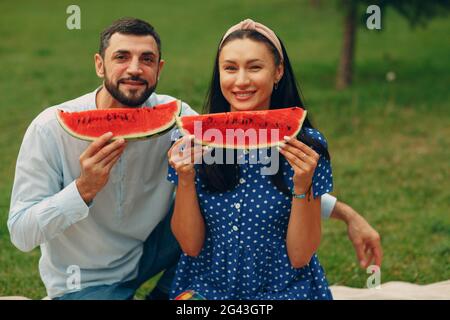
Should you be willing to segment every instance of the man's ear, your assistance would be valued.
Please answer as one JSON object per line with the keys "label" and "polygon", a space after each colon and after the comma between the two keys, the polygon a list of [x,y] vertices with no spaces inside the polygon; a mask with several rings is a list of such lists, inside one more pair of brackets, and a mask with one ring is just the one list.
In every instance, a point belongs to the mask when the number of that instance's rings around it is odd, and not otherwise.
{"label": "man's ear", "polygon": [[97,53],[96,53],[94,57],[94,60],[96,72],[97,76],[101,78],[104,78],[104,61],[101,55]]}

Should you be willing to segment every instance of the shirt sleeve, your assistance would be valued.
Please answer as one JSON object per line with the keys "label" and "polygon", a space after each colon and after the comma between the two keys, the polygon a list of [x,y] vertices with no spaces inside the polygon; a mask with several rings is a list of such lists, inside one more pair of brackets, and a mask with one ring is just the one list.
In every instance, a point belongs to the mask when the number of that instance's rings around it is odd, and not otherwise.
{"label": "shirt sleeve", "polygon": [[30,251],[39,245],[56,237],[73,224],[85,218],[88,214],[89,208],[81,197],[74,181],[63,188],[62,166],[60,152],[56,146],[57,142],[51,131],[32,123],[25,134],[19,153],[17,161],[8,220],[8,227],[13,244],[23,251]]}
{"label": "shirt sleeve", "polygon": [[[176,186],[177,186],[178,182],[178,177],[175,169],[169,164],[168,163],[168,167],[167,180]],[[173,146],[173,143],[182,137],[182,136],[181,132],[177,129],[174,129],[171,133],[171,142]]]}
{"label": "shirt sleeve", "polygon": [[327,193],[321,196],[321,217],[324,219],[329,219],[336,203],[337,199],[333,196]]}
{"label": "shirt sleeve", "polygon": [[198,113],[187,104],[188,103],[182,102],[182,105],[181,116],[190,115],[198,115]]}
{"label": "shirt sleeve", "polygon": [[313,183],[312,187],[314,198],[321,196],[326,193],[330,193],[333,189],[333,183],[331,169],[330,161],[324,157],[322,155],[319,160],[316,168],[314,174],[312,182]]}
{"label": "shirt sleeve", "polygon": [[168,169],[167,180],[176,186],[177,186],[178,182],[178,178],[177,174],[175,170],[172,166],[168,165]]}
{"label": "shirt sleeve", "polygon": [[[318,197],[333,190],[333,184],[331,164],[329,159],[326,159],[324,155],[320,155],[320,157],[312,179],[312,190],[314,198]],[[325,148],[329,148],[327,142],[325,138],[319,131],[314,129],[308,128],[307,133],[310,137],[322,144]]]}

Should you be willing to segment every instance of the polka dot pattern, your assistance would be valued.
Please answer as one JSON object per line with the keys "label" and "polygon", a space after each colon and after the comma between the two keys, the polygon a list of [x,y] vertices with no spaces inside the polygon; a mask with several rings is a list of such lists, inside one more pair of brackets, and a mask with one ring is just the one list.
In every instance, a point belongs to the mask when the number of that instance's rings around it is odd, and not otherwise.
{"label": "polka dot pattern", "polygon": [[[196,177],[196,186],[200,207],[207,227],[204,246],[198,257],[191,257],[182,253],[177,269],[171,292],[172,299],[184,291],[192,289],[208,299],[265,300],[308,299],[312,300],[332,299],[324,271],[319,262],[318,257],[314,254],[309,264],[301,268],[292,268],[288,257],[285,239],[290,213],[292,198],[279,191],[272,183],[269,176],[261,175],[261,169],[264,165],[250,160],[252,155],[248,153],[244,155],[245,161],[240,165],[240,176],[238,186],[230,192],[214,193],[206,191],[200,178]],[[333,185],[330,161],[321,157],[316,168],[313,179],[313,196],[317,197],[332,190]],[[293,186],[292,178],[293,170],[285,160],[280,158],[280,165],[283,171],[286,185],[292,190]],[[307,134],[327,146],[325,139],[316,129],[306,129]],[[168,180],[176,185],[177,181],[176,172],[169,165]],[[258,156],[266,155],[260,151]]]}

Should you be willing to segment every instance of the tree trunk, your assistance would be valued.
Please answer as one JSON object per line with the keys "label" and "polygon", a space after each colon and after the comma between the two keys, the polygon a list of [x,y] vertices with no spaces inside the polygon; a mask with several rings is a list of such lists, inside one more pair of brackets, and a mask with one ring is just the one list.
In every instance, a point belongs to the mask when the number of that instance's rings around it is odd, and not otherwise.
{"label": "tree trunk", "polygon": [[354,53],[355,40],[356,32],[356,20],[357,6],[351,1],[346,3],[345,2],[346,14],[344,18],[344,23],[343,44],[337,76],[336,83],[336,89],[343,89],[347,87],[351,84],[352,80]]}

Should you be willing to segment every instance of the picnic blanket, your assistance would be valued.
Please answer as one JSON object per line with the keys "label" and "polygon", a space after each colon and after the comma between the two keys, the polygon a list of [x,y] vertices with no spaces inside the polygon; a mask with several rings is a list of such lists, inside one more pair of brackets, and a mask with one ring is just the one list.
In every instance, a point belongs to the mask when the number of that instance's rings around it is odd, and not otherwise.
{"label": "picnic blanket", "polygon": [[[450,300],[450,280],[424,285],[420,285],[406,282],[395,281],[382,284],[379,289],[375,288],[370,289],[366,288],[354,288],[343,286],[334,285],[330,287],[334,300]],[[6,297],[0,297],[0,300],[27,300],[30,298],[19,296],[10,296]]]}

